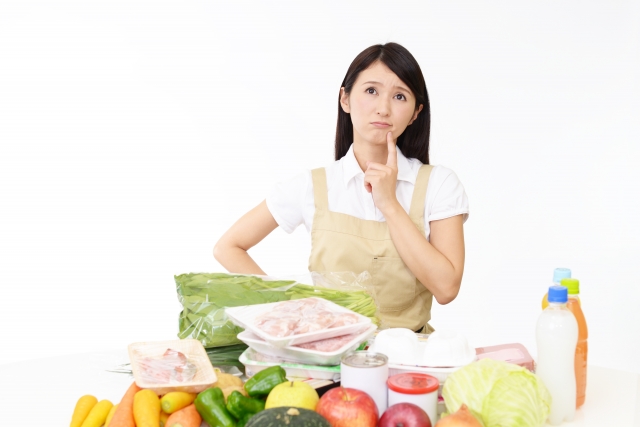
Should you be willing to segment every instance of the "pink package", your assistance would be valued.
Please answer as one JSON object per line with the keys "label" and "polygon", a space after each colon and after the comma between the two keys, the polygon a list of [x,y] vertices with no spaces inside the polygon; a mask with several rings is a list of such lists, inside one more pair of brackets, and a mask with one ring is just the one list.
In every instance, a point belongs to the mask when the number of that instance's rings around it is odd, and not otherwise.
{"label": "pink package", "polygon": [[519,343],[511,343],[509,344],[504,344],[500,345],[476,348],[476,354],[478,359],[487,358],[513,363],[526,368],[532,372],[534,372],[535,368],[534,360],[523,345]]}

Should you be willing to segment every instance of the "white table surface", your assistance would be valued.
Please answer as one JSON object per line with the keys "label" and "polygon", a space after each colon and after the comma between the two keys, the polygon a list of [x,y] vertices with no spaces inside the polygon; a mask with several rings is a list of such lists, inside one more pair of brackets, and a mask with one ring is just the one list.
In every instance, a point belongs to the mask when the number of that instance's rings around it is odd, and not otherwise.
{"label": "white table surface", "polygon": [[[132,377],[125,374],[106,371],[129,361],[126,350],[118,351],[89,353],[40,359],[15,363],[0,365],[0,394],[3,407],[3,425],[40,426],[68,426],[77,399],[84,394],[91,394],[100,399],[108,399],[115,404],[119,401],[132,381]],[[577,412],[574,422],[561,424],[565,426],[598,427],[640,427],[640,374],[589,365],[586,403]]]}

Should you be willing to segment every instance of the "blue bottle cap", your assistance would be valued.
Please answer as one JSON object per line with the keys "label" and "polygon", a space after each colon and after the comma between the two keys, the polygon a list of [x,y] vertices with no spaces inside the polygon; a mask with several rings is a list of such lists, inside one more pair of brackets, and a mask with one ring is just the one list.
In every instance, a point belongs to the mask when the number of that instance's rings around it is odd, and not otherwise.
{"label": "blue bottle cap", "polygon": [[566,303],[568,300],[568,291],[567,287],[554,285],[549,287],[548,296],[548,301],[551,303]]}
{"label": "blue bottle cap", "polygon": [[560,284],[562,279],[565,278],[571,278],[571,270],[567,268],[557,268],[554,270],[553,277],[553,283],[556,284]]}

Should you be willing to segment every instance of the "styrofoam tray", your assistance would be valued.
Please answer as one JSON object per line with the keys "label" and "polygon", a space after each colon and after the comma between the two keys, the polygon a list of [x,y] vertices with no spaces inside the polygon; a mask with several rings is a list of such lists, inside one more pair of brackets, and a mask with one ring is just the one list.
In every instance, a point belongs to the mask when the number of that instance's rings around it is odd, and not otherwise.
{"label": "styrofoam tray", "polygon": [[295,377],[321,379],[336,381],[340,381],[340,365],[334,366],[319,366],[300,364],[284,361],[281,359],[267,357],[268,361],[257,361],[252,359],[256,354],[255,350],[249,348],[240,355],[239,360],[245,367],[247,377],[250,377],[267,368],[275,365],[279,365],[285,370],[287,377]]}
{"label": "styrofoam tray", "polygon": [[358,331],[363,327],[372,323],[371,319],[353,311],[321,298],[312,297],[298,300],[320,300],[330,306],[333,311],[355,314],[360,320],[357,323],[300,334],[281,337],[277,337],[267,333],[256,327],[254,324],[256,317],[273,309],[273,307],[282,302],[233,307],[226,308],[225,312],[234,323],[248,330],[264,340],[273,346],[281,348],[297,344],[300,344],[343,335],[354,333]]}
{"label": "styrofoam tray", "polygon": [[373,335],[377,328],[375,324],[372,324],[347,343],[338,349],[330,352],[325,352],[297,347],[295,346],[289,346],[281,348],[273,346],[259,337],[248,331],[240,332],[237,337],[259,353],[281,358],[292,362],[316,365],[338,365],[343,355],[357,348],[363,342]]}
{"label": "styrofoam tray", "polygon": [[[128,351],[132,373],[135,381],[138,386],[145,389],[150,389],[160,395],[173,391],[182,391],[192,393],[198,393],[206,389],[218,380],[205,349],[199,341],[194,339],[183,339],[181,340],[175,340],[131,343],[128,347]],[[195,375],[191,380],[183,382],[172,382],[162,383],[145,380],[143,373],[144,358],[160,358],[167,349],[175,350],[185,354],[189,361],[196,366],[196,371]]]}

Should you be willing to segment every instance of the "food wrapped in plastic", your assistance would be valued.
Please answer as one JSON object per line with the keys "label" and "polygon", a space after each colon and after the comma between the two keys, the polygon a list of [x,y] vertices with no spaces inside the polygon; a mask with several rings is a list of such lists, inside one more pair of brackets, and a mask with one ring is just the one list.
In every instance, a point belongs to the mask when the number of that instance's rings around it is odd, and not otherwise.
{"label": "food wrapped in plastic", "polygon": [[133,375],[138,386],[142,388],[149,388],[159,394],[163,394],[171,391],[200,392],[216,382],[217,378],[204,348],[200,342],[191,339],[183,340],[158,341],[154,342],[141,342],[130,344],[128,348],[130,362]]}
{"label": "food wrapped in plastic", "polygon": [[254,321],[256,327],[268,334],[277,337],[282,337],[318,331],[326,329],[358,323],[359,319],[354,313],[342,312],[333,310],[331,306],[321,299],[309,298],[308,299],[296,300],[282,302],[276,305],[269,311],[257,317]]}
{"label": "food wrapped in plastic", "polygon": [[[316,296],[333,302],[371,319],[375,324],[379,325],[378,308],[372,291],[370,274],[366,271],[361,273],[345,272],[330,273],[312,272],[310,276],[289,276],[294,278],[284,279],[267,276],[237,275],[222,273],[192,273],[175,276],[176,287],[179,301],[183,308],[179,318],[179,330],[178,337],[198,339],[206,348],[238,344],[237,334],[243,331],[242,327],[235,325],[226,315],[225,308],[292,300]],[[315,284],[310,285],[303,282]]]}

